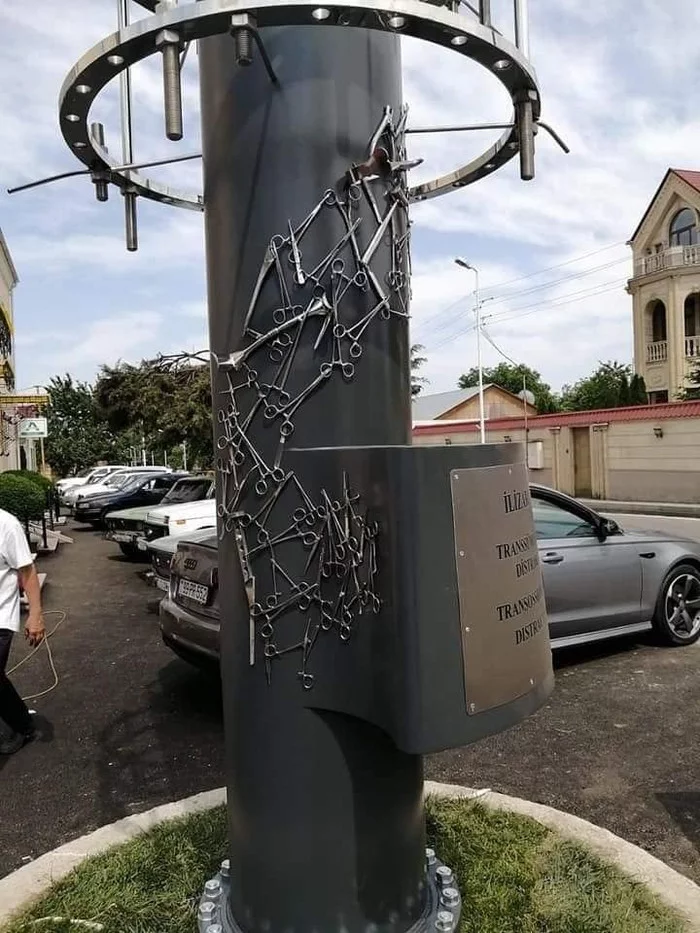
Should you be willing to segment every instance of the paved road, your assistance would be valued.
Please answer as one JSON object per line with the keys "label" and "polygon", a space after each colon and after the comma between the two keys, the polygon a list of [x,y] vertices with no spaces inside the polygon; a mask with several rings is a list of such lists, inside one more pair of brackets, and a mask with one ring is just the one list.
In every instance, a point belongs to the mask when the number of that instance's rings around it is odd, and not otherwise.
{"label": "paved road", "polygon": [[[0,876],[52,847],[121,816],[223,784],[221,710],[216,678],[202,676],[174,657],[159,642],[155,617],[145,609],[151,593],[137,577],[138,568],[115,557],[115,549],[89,532],[77,530],[76,543],[43,564],[51,576],[46,596],[48,608],[68,608],[68,620],[52,641],[61,683],[55,691],[34,704],[50,724],[45,740],[0,763]],[[700,645],[677,650],[657,648],[647,639],[635,639],[557,654],[556,689],[548,705],[523,724],[472,747],[446,752],[426,760],[426,776],[439,780],[491,788],[559,807],[596,822],[639,844],[700,883],[700,740],[696,726],[700,704]],[[51,683],[44,658],[30,662],[16,678],[25,693]],[[630,515],[620,519],[631,528]],[[654,517],[654,523],[676,520]]]}
{"label": "paved road", "polygon": [[[0,877],[21,864],[24,858],[34,856],[119,817],[223,784],[221,712],[217,677],[206,678],[178,660],[160,642],[156,616],[147,611],[147,602],[154,593],[137,575],[139,566],[122,561],[115,546],[80,528],[71,531],[76,541],[40,563],[50,576],[45,592],[46,609],[67,609],[67,619],[51,641],[61,684],[52,693],[31,703],[48,723],[43,741],[34,743],[12,758],[0,760]],[[24,695],[39,691],[53,682],[43,650],[12,678]],[[25,653],[24,643],[15,646],[14,661]]]}
{"label": "paved road", "polygon": [[[700,708],[700,643],[685,649],[658,648],[646,635],[555,654],[556,688],[549,704],[530,719],[506,733],[486,740],[471,748],[451,751],[432,757],[427,764],[428,775],[434,779],[491,788],[564,809],[602,825],[646,849],[700,883],[700,737],[696,725]],[[618,514],[610,514],[623,528],[656,530],[700,540],[700,519]]]}

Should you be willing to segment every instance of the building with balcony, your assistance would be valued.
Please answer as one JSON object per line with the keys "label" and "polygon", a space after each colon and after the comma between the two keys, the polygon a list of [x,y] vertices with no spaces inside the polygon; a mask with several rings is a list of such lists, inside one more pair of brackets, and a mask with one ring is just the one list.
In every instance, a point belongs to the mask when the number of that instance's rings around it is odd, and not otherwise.
{"label": "building with balcony", "polygon": [[630,240],[633,252],[633,275],[627,286],[633,300],[633,318],[635,370],[644,377],[651,403],[671,402],[682,391],[694,366],[700,366],[700,172],[669,169]]}
{"label": "building with balcony", "polygon": [[0,393],[6,393],[14,390],[14,373],[15,369],[14,352],[14,341],[13,292],[18,280],[17,274],[6,241],[0,229]]}

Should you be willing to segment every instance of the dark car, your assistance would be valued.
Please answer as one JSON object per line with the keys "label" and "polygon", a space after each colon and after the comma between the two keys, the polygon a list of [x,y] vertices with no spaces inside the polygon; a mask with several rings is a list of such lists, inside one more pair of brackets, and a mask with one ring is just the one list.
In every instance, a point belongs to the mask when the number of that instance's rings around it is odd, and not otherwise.
{"label": "dark car", "polygon": [[186,474],[172,472],[170,473],[144,474],[135,474],[122,485],[112,491],[98,494],[78,501],[75,507],[74,518],[78,521],[100,526],[104,525],[106,514],[115,510],[134,507],[155,505],[159,503],[174,484]]}
{"label": "dark car", "polygon": [[[533,484],[530,488],[540,563],[542,570],[551,644],[554,649],[653,630],[662,643],[678,646],[690,646],[700,638],[700,543],[661,532],[626,530],[564,493]],[[219,649],[219,612],[216,537],[207,543],[180,544],[173,558],[169,594],[160,605],[160,625],[164,641],[173,651],[192,663],[217,660]]]}

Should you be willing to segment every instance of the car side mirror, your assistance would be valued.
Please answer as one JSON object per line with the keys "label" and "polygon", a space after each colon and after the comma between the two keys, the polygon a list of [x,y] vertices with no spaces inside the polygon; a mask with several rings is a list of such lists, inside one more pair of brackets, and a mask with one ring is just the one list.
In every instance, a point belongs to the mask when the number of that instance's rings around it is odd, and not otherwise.
{"label": "car side mirror", "polygon": [[607,537],[617,535],[621,533],[620,526],[613,519],[603,518],[599,525],[599,533],[601,540],[605,540]]}

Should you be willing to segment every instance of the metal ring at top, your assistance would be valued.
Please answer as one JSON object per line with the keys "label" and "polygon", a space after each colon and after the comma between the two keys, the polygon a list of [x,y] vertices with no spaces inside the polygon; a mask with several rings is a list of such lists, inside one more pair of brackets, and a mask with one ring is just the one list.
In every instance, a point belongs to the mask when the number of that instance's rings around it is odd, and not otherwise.
{"label": "metal ring at top", "polygon": [[[110,172],[110,180],[120,187],[156,201],[194,210],[204,210],[203,195],[186,193],[152,180],[134,170],[114,171],[118,163],[93,137],[88,128],[88,113],[97,94],[121,71],[158,51],[156,40],[161,30],[171,30],[185,43],[229,32],[232,14],[254,13],[258,28],[296,25],[355,26],[418,38],[456,52],[486,67],[502,82],[515,104],[528,100],[532,102],[534,120],[539,119],[539,94],[534,70],[517,49],[494,30],[448,9],[419,0],[337,0],[325,6],[303,0],[198,0],[140,20],[99,42],[72,68],[62,86],[59,102],[61,131],[68,145],[83,163],[92,170]],[[478,158],[451,172],[410,189],[409,198],[421,201],[464,186],[493,171],[513,157],[518,149],[517,126],[507,129],[496,143]],[[139,0],[142,6],[150,8],[150,0]]]}

